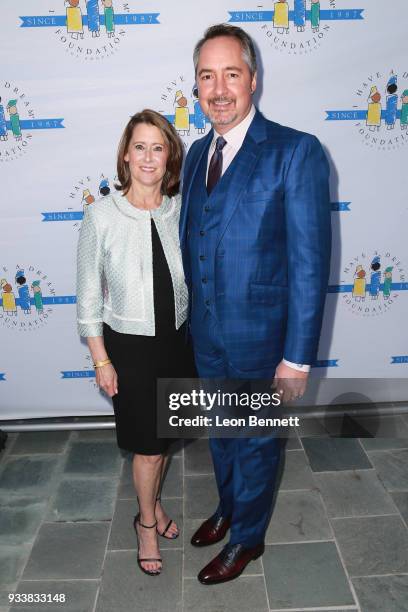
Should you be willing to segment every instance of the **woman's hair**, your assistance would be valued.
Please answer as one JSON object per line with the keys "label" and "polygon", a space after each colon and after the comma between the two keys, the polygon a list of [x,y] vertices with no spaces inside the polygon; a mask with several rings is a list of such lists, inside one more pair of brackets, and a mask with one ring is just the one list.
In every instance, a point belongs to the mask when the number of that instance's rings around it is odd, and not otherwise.
{"label": "woman's hair", "polygon": [[159,113],[150,109],[144,109],[144,110],[132,116],[125,128],[119,144],[117,156],[117,168],[118,184],[115,185],[116,189],[123,191],[125,195],[129,191],[131,184],[131,176],[128,163],[124,159],[129,147],[133,132],[135,126],[142,123],[157,127],[160,131],[168,150],[168,155],[165,175],[164,175],[161,187],[161,193],[170,197],[179,193],[181,167],[183,159],[183,145],[174,127]]}

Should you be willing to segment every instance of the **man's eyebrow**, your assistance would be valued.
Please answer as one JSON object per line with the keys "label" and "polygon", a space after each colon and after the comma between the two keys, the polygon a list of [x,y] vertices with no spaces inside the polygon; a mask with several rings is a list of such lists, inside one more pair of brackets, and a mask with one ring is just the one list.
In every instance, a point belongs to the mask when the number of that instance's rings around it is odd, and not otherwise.
{"label": "man's eyebrow", "polygon": [[[225,71],[229,71],[233,70],[242,73],[242,69],[236,66],[228,66],[222,69]],[[203,68],[198,72],[198,76],[199,76],[204,73],[208,73],[213,72],[213,69],[207,68]]]}

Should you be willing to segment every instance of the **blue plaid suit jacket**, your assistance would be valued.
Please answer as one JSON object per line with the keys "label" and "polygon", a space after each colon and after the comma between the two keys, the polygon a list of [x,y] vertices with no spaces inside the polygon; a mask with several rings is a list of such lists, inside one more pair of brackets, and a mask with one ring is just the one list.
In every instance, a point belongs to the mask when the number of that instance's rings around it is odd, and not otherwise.
{"label": "blue plaid suit jacket", "polygon": [[[220,184],[222,215],[214,252],[214,299],[218,319],[229,360],[237,368],[250,371],[277,365],[283,357],[295,363],[312,364],[316,358],[328,281],[331,245],[330,200],[329,193],[329,165],[317,137],[266,120],[257,110],[240,150],[234,159],[231,171],[222,178]],[[192,292],[189,258],[199,254],[190,253],[187,244],[188,215],[191,193],[200,160],[207,150],[213,136],[212,132],[193,144],[185,161],[180,224],[180,241],[187,285]]]}

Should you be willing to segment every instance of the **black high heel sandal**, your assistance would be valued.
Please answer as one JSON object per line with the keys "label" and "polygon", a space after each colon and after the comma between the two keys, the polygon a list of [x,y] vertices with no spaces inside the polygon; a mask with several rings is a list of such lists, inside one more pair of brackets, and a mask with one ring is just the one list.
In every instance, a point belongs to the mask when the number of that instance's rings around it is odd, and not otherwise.
{"label": "black high heel sandal", "polygon": [[139,558],[139,537],[136,526],[138,523],[141,527],[149,529],[156,528],[157,526],[157,521],[152,525],[149,526],[141,523],[140,518],[140,512],[134,518],[133,525],[136,535],[137,539],[138,549],[137,562],[140,569],[146,574],[150,576],[155,576],[160,575],[162,570],[162,566],[157,570],[148,570],[143,567],[140,563],[147,562],[160,562],[162,565],[162,558]]}
{"label": "black high heel sandal", "polygon": [[[179,532],[171,536],[167,536],[166,534],[172,523],[174,522],[173,519],[170,519],[167,525],[163,531],[164,532],[160,532],[157,528],[157,532],[160,536],[170,540],[176,539],[179,535]],[[161,502],[161,496],[156,497],[156,502],[159,501]],[[156,523],[157,525],[157,520]]]}

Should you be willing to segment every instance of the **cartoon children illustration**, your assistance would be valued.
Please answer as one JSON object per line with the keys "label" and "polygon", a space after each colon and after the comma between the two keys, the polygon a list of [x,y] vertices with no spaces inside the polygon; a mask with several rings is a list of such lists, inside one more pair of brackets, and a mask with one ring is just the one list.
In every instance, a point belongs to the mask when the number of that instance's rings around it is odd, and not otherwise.
{"label": "cartoon children illustration", "polygon": [[0,99],[0,141],[4,141],[8,140],[7,121],[5,115],[4,107],[1,103],[1,96]]}
{"label": "cartoon children illustration", "polygon": [[12,291],[12,286],[8,283],[6,279],[2,278],[0,282],[0,286],[2,289],[2,307],[4,312],[9,315],[13,315],[17,316],[17,308],[14,294]]}
{"label": "cartoon children illustration", "polygon": [[376,86],[372,86],[370,90],[368,107],[366,123],[370,131],[379,131],[381,124],[381,118],[382,106],[380,102],[381,98],[381,95],[378,91]]}
{"label": "cartoon children illustration", "polygon": [[66,19],[67,33],[70,33],[72,39],[78,40],[78,38],[83,38],[84,34],[83,29],[82,16],[82,12],[79,6],[79,0],[65,0],[63,4],[68,4],[66,11]]}
{"label": "cartoon children illustration", "polygon": [[398,96],[396,92],[398,87],[397,86],[397,75],[392,75],[388,81],[386,91],[387,91],[386,102],[385,122],[386,122],[387,130],[395,129],[394,128],[397,116]]}
{"label": "cartoon children illustration", "polygon": [[24,270],[18,270],[15,277],[15,281],[17,285],[19,285],[18,291],[19,295],[19,305],[22,311],[26,314],[30,314],[31,310],[31,304],[29,290],[24,273]]}
{"label": "cartoon children illustration", "polygon": [[278,0],[274,5],[273,27],[276,28],[279,34],[283,34],[285,30],[288,35],[289,31],[289,8],[287,0]]}
{"label": "cartoon children illustration", "polygon": [[22,134],[21,129],[20,120],[17,108],[17,101],[18,100],[14,99],[9,101],[7,105],[7,109],[10,115],[11,129],[16,141],[22,140]]}
{"label": "cartoon children illustration", "polygon": [[114,37],[115,26],[114,17],[113,0],[101,0],[104,7],[105,26],[108,37]]}
{"label": "cartoon children illustration", "polygon": [[187,106],[187,100],[184,96],[181,90],[178,90],[175,95],[174,103],[177,104],[175,109],[174,128],[178,131],[179,135],[189,135],[190,126],[189,117],[189,110]]}
{"label": "cartoon children illustration", "polygon": [[99,186],[99,191],[100,195],[105,196],[110,194],[109,180],[105,178],[101,180]]}
{"label": "cartoon children illustration", "polygon": [[381,277],[381,272],[379,271],[381,266],[380,260],[380,256],[376,256],[372,259],[371,266],[370,285],[369,293],[372,300],[378,299],[380,289]]}
{"label": "cartoon children illustration", "polygon": [[306,0],[294,0],[294,24],[297,28],[297,32],[301,32],[305,31],[306,13]]}
{"label": "cartoon children illustration", "polygon": [[196,129],[198,134],[204,134],[206,127],[206,117],[201,107],[200,103],[198,99],[198,90],[195,84],[192,90],[192,95],[194,102],[194,125]]}
{"label": "cartoon children illustration", "polygon": [[352,295],[356,301],[364,301],[366,294],[366,278],[365,280],[366,273],[362,266],[363,265],[357,265],[355,272],[354,278],[355,278],[352,291]]}
{"label": "cartoon children illustration", "polygon": [[86,4],[88,24],[88,29],[91,33],[91,37],[100,37],[100,28],[99,9],[98,0],[87,0]]}
{"label": "cartoon children illustration", "polygon": [[311,26],[312,32],[319,32],[320,24],[320,1],[318,0],[311,0],[311,14],[310,12]]}
{"label": "cartoon children illustration", "polygon": [[384,273],[383,292],[383,296],[385,300],[389,300],[390,299],[392,280],[392,274],[393,266],[389,266],[385,269]]}
{"label": "cartoon children illustration", "polygon": [[91,194],[89,189],[85,189],[84,191],[83,189],[83,195],[82,200],[84,211],[85,213],[85,208],[89,205],[95,202],[95,197]]}
{"label": "cartoon children illustration", "polygon": [[402,102],[400,118],[400,124],[401,130],[407,130],[408,122],[408,89],[407,89],[403,91],[401,98]]}
{"label": "cartoon children illustration", "polygon": [[43,314],[43,310],[44,310],[43,306],[42,293],[40,286],[40,280],[34,280],[31,285],[32,290],[33,292],[34,300],[34,304],[38,315],[39,315]]}

